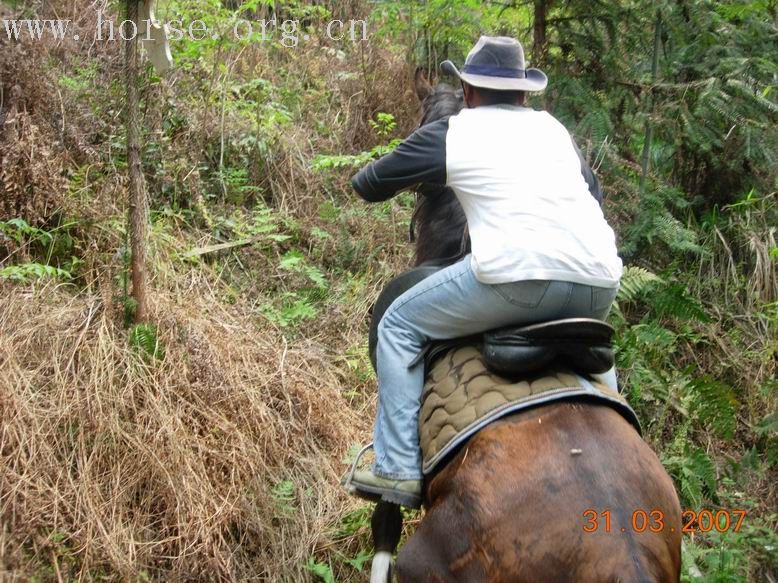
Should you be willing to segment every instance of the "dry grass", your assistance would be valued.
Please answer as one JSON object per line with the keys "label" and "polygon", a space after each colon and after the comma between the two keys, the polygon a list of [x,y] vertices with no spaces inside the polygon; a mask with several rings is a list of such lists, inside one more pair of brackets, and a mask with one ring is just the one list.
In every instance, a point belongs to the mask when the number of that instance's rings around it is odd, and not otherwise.
{"label": "dry grass", "polygon": [[[247,580],[298,581],[310,578],[303,564],[321,549],[362,546],[359,540],[333,540],[332,526],[359,504],[346,497],[337,485],[347,447],[368,438],[374,402],[372,382],[356,375],[348,358],[365,343],[367,311],[390,270],[405,264],[405,254],[392,250],[351,282],[332,282],[346,302],[333,302],[298,337],[282,332],[259,313],[262,297],[283,289],[285,275],[274,264],[282,250],[261,258],[244,249],[245,279],[258,279],[235,297],[224,272],[236,268],[232,261],[183,269],[163,237],[151,241],[154,270],[152,319],[158,326],[165,359],[151,362],[130,345],[114,300],[121,247],[122,200],[126,198],[120,149],[109,148],[107,137],[121,135],[121,97],[105,89],[123,73],[117,46],[33,46],[0,47],[0,71],[6,98],[2,119],[8,117],[10,89],[25,126],[7,124],[0,141],[0,161],[16,160],[0,180],[2,218],[25,215],[31,223],[52,227],[52,211],[80,220],[72,234],[75,254],[81,258],[79,288],[37,284],[30,286],[0,285],[0,580]],[[404,134],[413,124],[415,103],[397,77],[408,73],[397,56],[369,47],[348,57],[361,73],[342,80],[318,47],[273,57],[257,49],[223,57],[240,59],[239,78],[269,78],[280,88],[287,82],[276,70],[289,67],[300,86],[315,81],[327,90],[311,91],[307,123],[288,127],[261,161],[262,174],[249,176],[275,210],[304,222],[340,190],[338,182],[325,194],[322,176],[310,172],[313,154],[353,152],[375,143],[367,120],[380,110],[395,113]],[[218,159],[220,144],[254,131],[235,112],[222,116],[223,101],[214,98],[192,110],[183,96],[209,94],[197,83],[210,83],[213,95],[226,94],[227,79],[174,71],[166,84],[146,89],[145,98],[158,105],[175,101],[187,118],[164,154],[165,184],[150,181],[153,203],[165,206],[161,189],[175,190],[182,204],[205,215],[203,193],[214,186],[197,169]],[[368,249],[399,241],[405,232],[357,218],[345,218],[338,228]],[[89,1],[48,4],[63,19],[78,13],[79,31],[94,29],[94,11]],[[214,242],[203,233],[170,234],[173,248]],[[164,111],[161,105],[146,112],[148,135],[160,136]],[[86,84],[83,96],[59,83],[64,74]],[[96,67],[93,77],[79,76],[87,48]],[[25,198],[2,184],[37,188],[36,198]],[[71,177],[68,194],[62,180],[50,188],[44,179],[62,176],[64,167]],[[321,259],[326,270],[337,253],[333,240]],[[33,161],[59,164],[50,172],[32,172]],[[315,128],[323,122],[334,130],[324,138]],[[24,200],[36,203],[28,213],[17,206]],[[303,224],[299,236],[303,247],[309,225]],[[33,144],[24,151],[17,135]]]}
{"label": "dry grass", "polygon": [[[381,141],[368,122],[381,110],[396,115],[400,137],[415,126],[416,104],[404,58],[385,50],[376,41],[345,54],[313,43],[294,52],[272,53],[261,47],[233,47],[216,59],[233,66],[228,74],[213,66],[172,72],[165,82],[145,88],[147,133],[160,144],[159,159],[149,156],[149,180],[152,208],[180,207],[191,212],[156,222],[150,248],[153,264],[152,319],[158,326],[165,359],[151,361],[129,345],[114,298],[121,253],[125,183],[122,151],[109,143],[121,134],[121,94],[105,90],[123,74],[117,46],[6,46],[0,38],[0,85],[6,100],[0,123],[11,113],[11,89],[15,120],[0,133],[0,219],[19,216],[51,229],[54,210],[75,219],[72,254],[82,259],[77,287],[0,285],[0,580],[302,581],[313,578],[303,566],[311,555],[324,559],[365,549],[365,528],[333,530],[359,504],[347,498],[337,485],[346,449],[370,437],[375,383],[354,367],[355,354],[365,357],[366,314],[386,279],[408,264],[403,210],[381,218],[348,201],[347,173],[325,177],[310,170],[315,154],[356,153]],[[696,359],[699,369],[739,375],[750,392],[775,374],[773,325],[748,315],[777,297],[776,272],[768,252],[776,243],[774,227],[760,230],[739,249],[719,249],[700,269],[700,284],[709,287],[710,303],[744,316],[735,328],[756,349],[744,360],[741,342],[713,330],[711,348]],[[242,204],[226,204],[217,179],[221,154],[228,165],[249,167],[249,182],[274,212],[296,222],[286,247],[244,248],[230,256],[210,256],[194,266],[180,262],[179,251],[216,242],[213,222]],[[292,247],[327,276],[330,287],[315,320],[306,321],[296,335],[279,329],[260,313],[261,305],[303,286],[277,264]],[[230,143],[261,132],[238,108],[231,82],[260,78],[270,80],[275,88],[261,100],[295,103],[301,113],[277,135],[268,130],[268,149],[259,157]],[[632,186],[605,180],[609,218],[625,226],[637,201]],[[83,39],[95,24],[90,0],[46,2],[64,19],[77,13]],[[331,3],[334,18],[356,18],[370,7],[362,0]],[[738,255],[749,255],[748,298],[739,293]],[[749,491],[774,502],[775,487],[754,483]],[[318,216],[325,200],[343,212],[329,222]],[[66,74],[85,84],[83,96],[58,82]],[[84,62],[94,66],[94,77],[78,76]],[[162,123],[173,118],[181,124],[171,134]],[[328,231],[329,238],[315,238],[313,227]],[[69,193],[59,179],[64,171],[70,178]],[[775,401],[758,397],[753,408]],[[300,99],[281,96],[281,88]]]}
{"label": "dry grass", "polygon": [[222,307],[201,280],[189,282],[201,291],[179,296],[157,294],[154,309],[166,353],[164,360],[150,364],[127,344],[126,335],[99,296],[73,292],[50,285],[37,289],[5,287],[0,312],[0,501],[3,528],[0,534],[0,579],[26,580],[35,575],[54,580],[90,580],[101,574],[116,580],[136,580],[145,574],[156,580],[303,580],[302,566],[317,544],[325,544],[329,525],[351,504],[338,490],[339,461],[350,444],[366,437],[367,419],[358,417],[341,392],[345,374],[334,363],[330,347],[303,339],[290,343],[260,319],[247,317],[246,306]]}

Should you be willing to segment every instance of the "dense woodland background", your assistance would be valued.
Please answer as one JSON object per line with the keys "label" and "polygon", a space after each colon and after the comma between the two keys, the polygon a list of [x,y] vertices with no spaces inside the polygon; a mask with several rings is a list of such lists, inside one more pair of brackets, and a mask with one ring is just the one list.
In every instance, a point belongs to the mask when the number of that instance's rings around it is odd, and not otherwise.
{"label": "dense woodland background", "polygon": [[[148,196],[148,318],[133,324],[135,306],[128,294],[126,79],[122,45],[93,42],[97,3],[81,0],[4,0],[0,18],[73,18],[82,40],[11,41],[0,38],[0,580],[113,580],[364,580],[369,551],[369,506],[345,496],[336,484],[355,445],[369,440],[376,386],[366,349],[369,308],[385,282],[409,265],[412,250],[407,241],[412,193],[372,207],[358,201],[348,186],[349,174],[411,131],[419,119],[412,78],[417,65],[431,72],[443,57],[460,62],[480,32],[514,35],[524,42],[531,64],[547,70],[551,84],[531,105],[549,109],[573,132],[600,177],[627,269],[614,313],[621,380],[644,425],[645,435],[674,478],[685,508],[746,508],[741,532],[699,533],[684,538],[684,582],[778,581],[776,367],[778,346],[778,172],[778,4],[777,0],[376,1],[167,0],[158,10],[160,19],[201,19],[227,30],[235,18],[299,18],[319,33],[293,50],[274,42],[180,41],[173,43],[175,69],[161,77],[145,64],[139,81],[143,170]],[[330,42],[319,31],[331,19],[368,18],[370,39],[367,43]],[[120,19],[124,4],[110,1],[105,12]]]}

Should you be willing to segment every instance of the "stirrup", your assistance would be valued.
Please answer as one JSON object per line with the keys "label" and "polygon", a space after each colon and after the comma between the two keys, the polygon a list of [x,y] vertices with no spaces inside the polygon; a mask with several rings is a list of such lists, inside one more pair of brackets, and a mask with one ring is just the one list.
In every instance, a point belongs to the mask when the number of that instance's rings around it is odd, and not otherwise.
{"label": "stirrup", "polygon": [[370,442],[360,450],[354,460],[343,484],[343,485],[347,492],[353,495],[357,495],[357,489],[352,483],[354,475],[361,459],[368,451],[374,448],[374,443]]}

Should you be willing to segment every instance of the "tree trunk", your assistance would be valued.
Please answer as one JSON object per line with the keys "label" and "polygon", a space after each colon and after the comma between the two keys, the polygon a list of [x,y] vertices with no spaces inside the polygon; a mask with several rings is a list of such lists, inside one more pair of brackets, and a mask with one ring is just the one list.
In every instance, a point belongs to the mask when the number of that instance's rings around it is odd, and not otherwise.
{"label": "tree trunk", "polygon": [[[146,277],[146,254],[147,208],[145,185],[141,160],[139,91],[139,73],[138,34],[131,40],[125,41],[125,61],[127,76],[126,130],[127,134],[127,155],[129,179],[129,205],[128,216],[131,259],[131,297],[134,301],[134,321],[138,323],[147,320]],[[138,14],[138,0],[127,0],[127,19],[137,24]],[[127,30],[128,36],[133,31]]]}
{"label": "tree trunk", "polygon": [[532,65],[538,67],[546,64],[548,46],[547,37],[547,16],[553,2],[553,0],[534,0],[533,39]]}
{"label": "tree trunk", "polygon": [[652,61],[652,86],[649,88],[647,98],[644,145],[641,160],[641,174],[639,184],[639,195],[642,197],[645,191],[646,180],[650,165],[650,150],[653,137],[651,118],[653,114],[653,99],[654,85],[656,84],[658,76],[658,62],[659,52],[661,48],[661,29],[662,25],[661,14],[658,10],[656,16],[654,36],[654,43]]}

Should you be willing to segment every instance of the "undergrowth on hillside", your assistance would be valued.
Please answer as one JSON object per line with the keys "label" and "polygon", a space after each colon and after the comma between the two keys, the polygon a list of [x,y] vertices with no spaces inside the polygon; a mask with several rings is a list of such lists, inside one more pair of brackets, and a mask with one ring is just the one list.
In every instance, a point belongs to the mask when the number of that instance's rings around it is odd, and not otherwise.
{"label": "undergrowth on hillside", "polygon": [[[411,74],[448,57],[460,63],[479,31],[529,36],[533,15],[526,4],[438,0],[426,2],[165,2],[159,17],[200,18],[223,28],[240,18],[300,18],[313,34],[329,19],[370,18],[370,43],[335,43],[319,37],[291,51],[274,42],[182,41],[174,46],[175,69],[162,79],[147,67],[143,81],[144,170],[150,198],[151,323],[127,326],[132,307],[127,288],[126,173],[121,50],[118,44],[90,44],[95,15],[88,2],[79,1],[12,6],[0,3],[0,16],[72,17],[83,41],[0,43],[0,580],[364,580],[369,566],[369,507],[346,496],[337,485],[356,444],[369,441],[376,381],[366,352],[367,325],[372,304],[385,282],[410,264],[411,193],[371,207],[352,196],[348,180],[354,169],[388,151],[419,123]],[[573,131],[606,188],[605,213],[616,228],[627,267],[610,321],[614,325],[620,382],[641,420],[646,438],[673,477],[686,510],[745,509],[740,532],[699,532],[684,538],[684,582],[774,581],[778,575],[778,419],[777,415],[778,277],[775,74],[775,2],[700,1],[647,3],[632,1],[551,4],[543,65],[552,83],[531,105],[546,106]],[[658,77],[650,76],[656,22],[661,23]],[[419,514],[406,515],[406,535],[418,524]]]}

